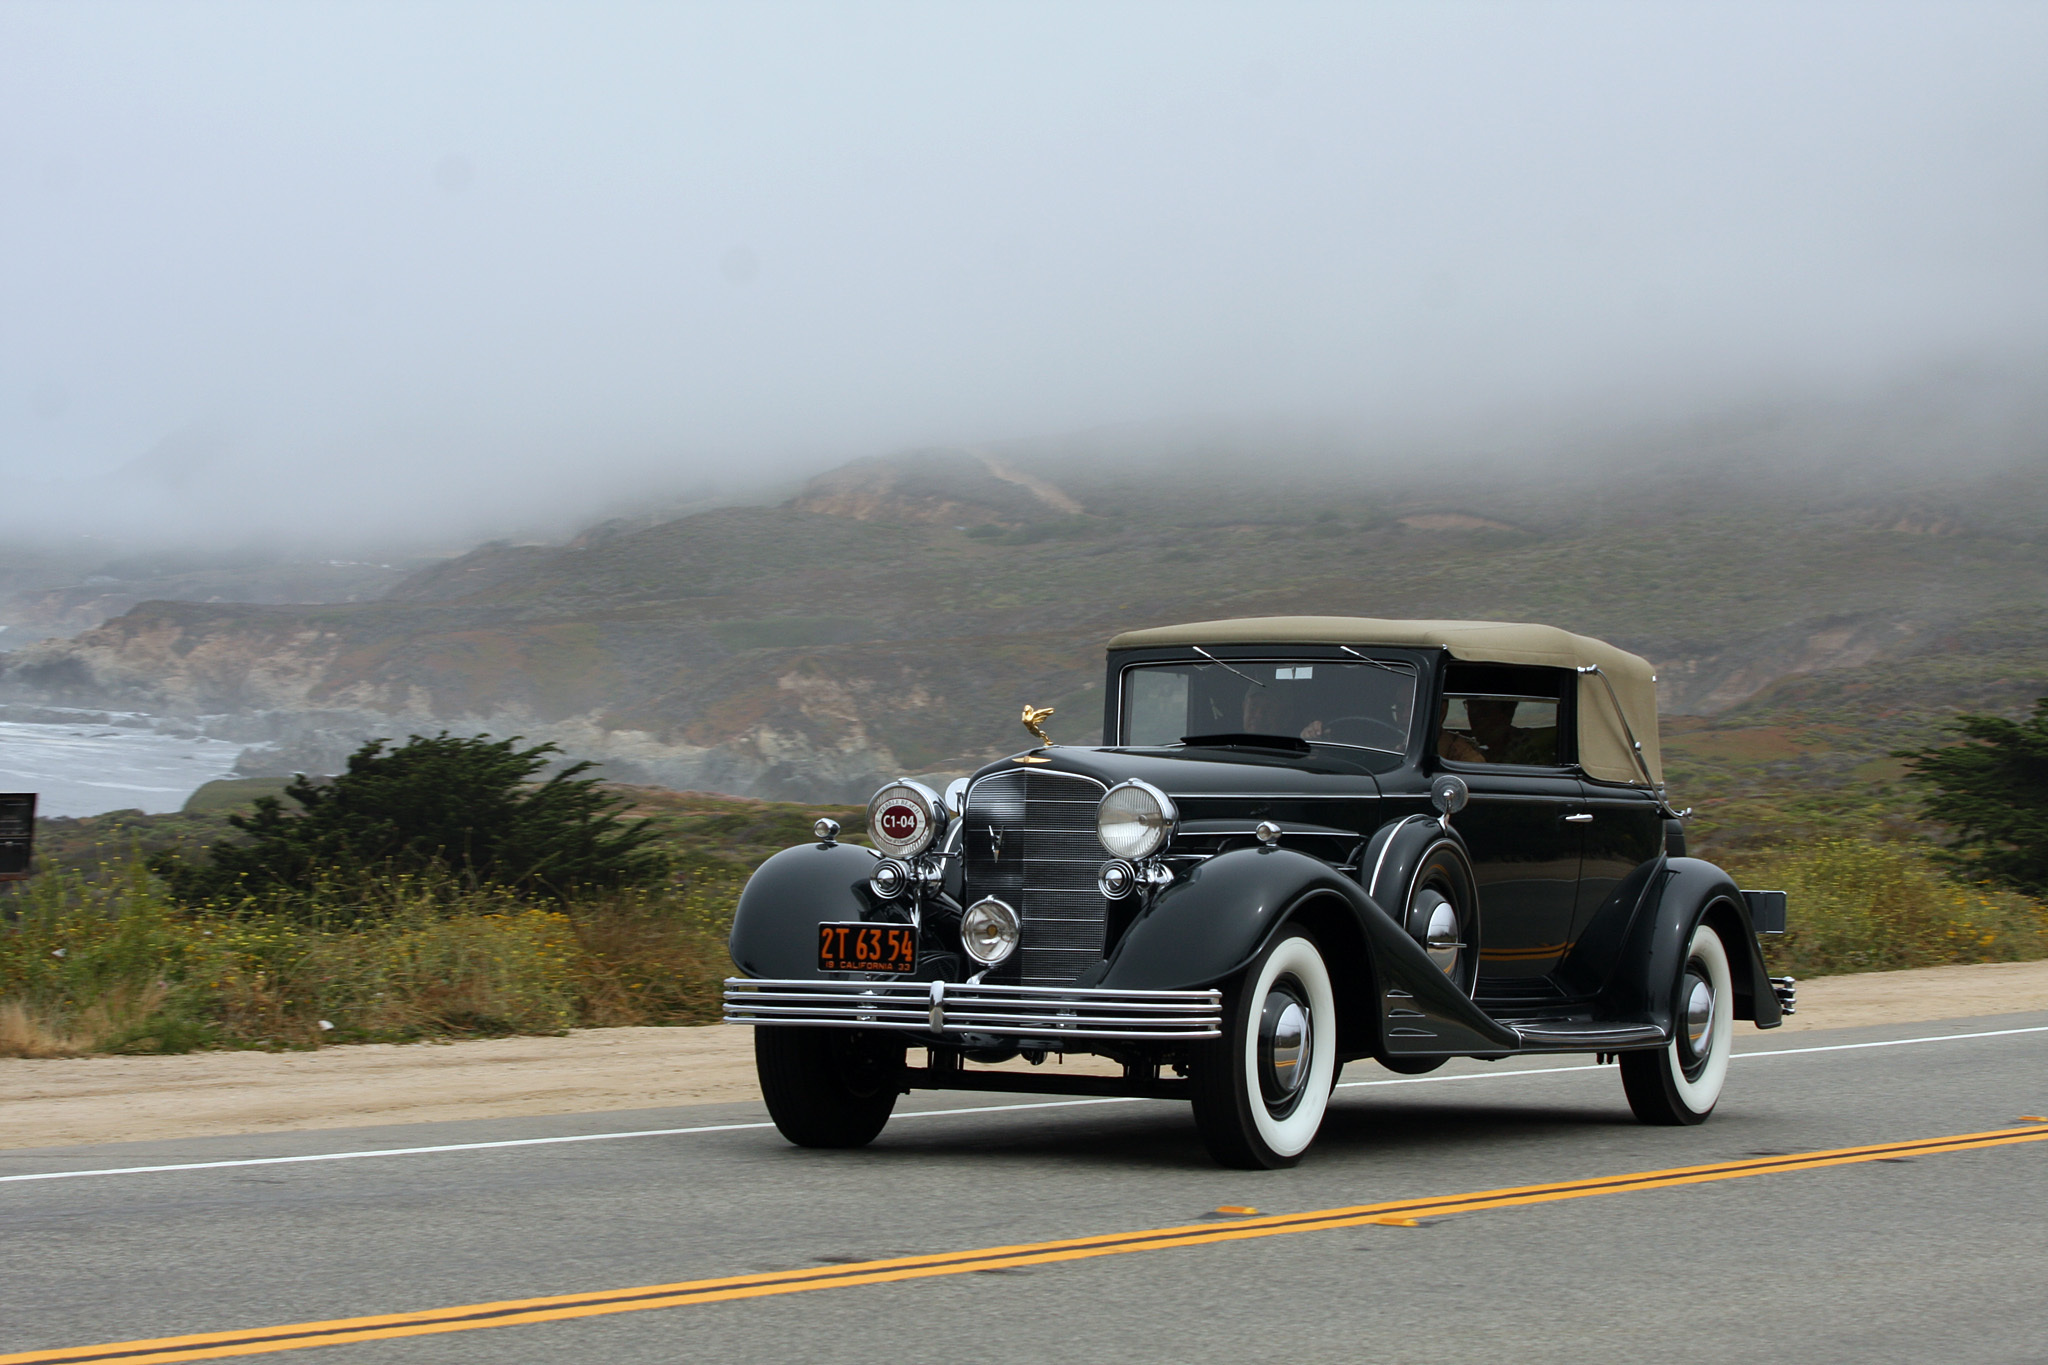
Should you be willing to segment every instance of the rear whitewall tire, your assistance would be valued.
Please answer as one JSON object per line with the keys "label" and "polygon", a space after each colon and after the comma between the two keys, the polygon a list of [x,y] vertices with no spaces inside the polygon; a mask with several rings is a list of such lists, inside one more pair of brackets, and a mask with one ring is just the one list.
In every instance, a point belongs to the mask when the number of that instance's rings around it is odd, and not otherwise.
{"label": "rear whitewall tire", "polygon": [[[1619,1062],[1630,1107],[1642,1122],[1659,1125],[1693,1125],[1704,1121],[1715,1107],[1726,1079],[1732,1048],[1734,996],[1730,958],[1719,932],[1703,922],[1694,931],[1674,990],[1673,1041],[1663,1050],[1623,1053]],[[1696,1048],[1687,1042],[1687,981],[1702,981],[1712,994],[1711,1020]]]}

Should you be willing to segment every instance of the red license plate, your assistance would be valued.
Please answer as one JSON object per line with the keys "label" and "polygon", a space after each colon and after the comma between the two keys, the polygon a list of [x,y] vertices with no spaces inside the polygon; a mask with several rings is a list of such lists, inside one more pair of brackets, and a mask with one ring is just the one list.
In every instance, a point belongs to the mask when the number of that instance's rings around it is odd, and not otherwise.
{"label": "red license plate", "polygon": [[819,925],[819,970],[824,971],[843,971],[911,973],[916,967],[916,932],[913,926],[904,924],[852,922]]}

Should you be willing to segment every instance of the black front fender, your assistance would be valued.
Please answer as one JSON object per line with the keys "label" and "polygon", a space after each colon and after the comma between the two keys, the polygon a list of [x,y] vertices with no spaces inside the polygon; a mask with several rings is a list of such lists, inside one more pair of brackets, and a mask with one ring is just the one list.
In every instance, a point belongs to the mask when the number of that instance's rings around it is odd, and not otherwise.
{"label": "black front fender", "polygon": [[1323,861],[1282,847],[1233,850],[1202,862],[1145,906],[1125,933],[1099,985],[1127,989],[1197,989],[1229,983],[1283,925],[1300,922],[1315,933],[1336,978],[1347,1053],[1386,1049],[1405,1054],[1515,1051],[1518,1035],[1491,1020],[1430,961],[1422,947],[1353,881]]}
{"label": "black front fender", "polygon": [[747,882],[735,911],[728,949],[736,966],[748,976],[778,979],[817,977],[817,924],[862,919],[872,900],[865,887],[878,857],[863,846],[810,844],[785,849],[764,862]]}

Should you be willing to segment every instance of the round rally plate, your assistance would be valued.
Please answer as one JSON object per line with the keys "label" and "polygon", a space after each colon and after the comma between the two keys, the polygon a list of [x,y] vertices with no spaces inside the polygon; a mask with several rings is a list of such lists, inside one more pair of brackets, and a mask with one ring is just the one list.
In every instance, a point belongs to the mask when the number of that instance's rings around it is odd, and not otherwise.
{"label": "round rally plate", "polygon": [[906,798],[893,798],[883,804],[877,812],[876,825],[879,832],[886,839],[906,846],[914,843],[923,836],[928,817],[918,804]]}

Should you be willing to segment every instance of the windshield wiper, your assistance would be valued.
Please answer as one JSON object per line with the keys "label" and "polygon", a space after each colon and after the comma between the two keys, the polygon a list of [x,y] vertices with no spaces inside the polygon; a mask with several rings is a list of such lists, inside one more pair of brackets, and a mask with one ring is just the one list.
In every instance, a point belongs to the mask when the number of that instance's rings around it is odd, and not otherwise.
{"label": "windshield wiper", "polygon": [[1339,644],[1338,648],[1367,664],[1374,666],[1386,671],[1397,672],[1409,671],[1414,667],[1413,663],[1405,660],[1397,663],[1393,663],[1368,656],[1349,646]]}
{"label": "windshield wiper", "polygon": [[1199,646],[1191,646],[1194,652],[1227,671],[1261,688],[1266,687],[1264,683],[1218,659]]}

